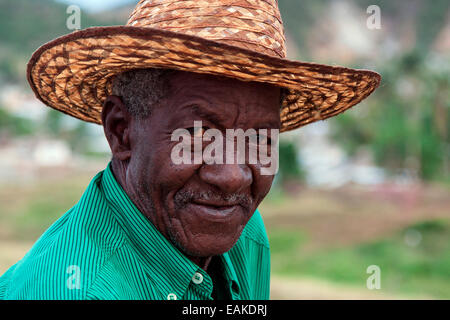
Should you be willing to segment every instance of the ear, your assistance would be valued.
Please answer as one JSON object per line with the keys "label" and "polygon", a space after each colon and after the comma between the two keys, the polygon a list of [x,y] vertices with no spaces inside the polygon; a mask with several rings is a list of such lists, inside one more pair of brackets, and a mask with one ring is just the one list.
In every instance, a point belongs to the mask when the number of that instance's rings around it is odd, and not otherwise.
{"label": "ear", "polygon": [[114,158],[123,161],[129,160],[131,156],[130,131],[131,117],[126,108],[121,98],[117,96],[111,95],[107,97],[101,114],[105,135],[109,144]]}

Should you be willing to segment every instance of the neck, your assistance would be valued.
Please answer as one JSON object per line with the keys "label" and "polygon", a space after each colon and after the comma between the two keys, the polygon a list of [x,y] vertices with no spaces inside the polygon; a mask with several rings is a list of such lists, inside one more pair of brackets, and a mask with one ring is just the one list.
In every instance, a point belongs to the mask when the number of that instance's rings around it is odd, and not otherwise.
{"label": "neck", "polygon": [[116,180],[121,186],[124,191],[128,194],[125,181],[126,181],[126,172],[127,168],[125,163],[122,161],[116,160],[114,157],[111,162],[111,169],[114,176]]}
{"label": "neck", "polygon": [[207,269],[211,261],[212,257],[213,256],[207,257],[195,257],[186,255],[186,257],[201,268],[205,271],[207,271]]}

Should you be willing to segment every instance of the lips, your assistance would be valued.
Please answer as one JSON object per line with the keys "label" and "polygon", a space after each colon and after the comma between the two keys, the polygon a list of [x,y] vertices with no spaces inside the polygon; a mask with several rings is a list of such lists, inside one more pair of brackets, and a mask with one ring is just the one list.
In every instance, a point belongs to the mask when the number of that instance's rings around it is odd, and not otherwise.
{"label": "lips", "polygon": [[239,205],[239,203],[222,202],[218,201],[197,200],[193,200],[192,203],[197,205],[204,206],[208,208],[221,211],[222,210],[226,210],[235,207]]}
{"label": "lips", "polygon": [[187,206],[191,208],[194,214],[205,220],[210,220],[218,222],[228,222],[240,217],[240,213],[242,212],[242,207],[237,204],[226,204],[214,202],[198,201],[193,201]]}
{"label": "lips", "polygon": [[[196,192],[189,190],[180,190],[175,194],[174,199],[175,208],[179,213],[183,220],[190,221],[189,223],[199,224],[210,222],[214,224],[219,223],[222,225],[236,226],[242,223],[247,217],[251,203],[251,198],[244,194],[218,194],[210,191]],[[205,227],[209,224],[204,224]]]}

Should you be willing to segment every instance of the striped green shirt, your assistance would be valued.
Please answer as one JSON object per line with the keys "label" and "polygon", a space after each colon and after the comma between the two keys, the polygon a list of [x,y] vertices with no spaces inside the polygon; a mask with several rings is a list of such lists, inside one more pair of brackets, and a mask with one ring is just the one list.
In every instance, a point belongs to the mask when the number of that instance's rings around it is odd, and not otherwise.
{"label": "striped green shirt", "polygon": [[[62,299],[66,300],[79,299],[170,299],[213,300],[213,294],[213,278],[206,272],[188,259],[174,246],[159,233],[153,225],[134,205],[113,176],[110,163],[105,170],[97,174],[90,183],[78,203],[53,224],[37,241],[26,255],[8,270],[0,279],[0,299]],[[240,238],[232,249],[215,259],[217,265],[221,266],[221,281],[214,282],[223,284],[216,293],[218,297],[228,297],[232,299],[269,299],[270,259],[268,240],[262,219],[257,209],[246,226]]]}

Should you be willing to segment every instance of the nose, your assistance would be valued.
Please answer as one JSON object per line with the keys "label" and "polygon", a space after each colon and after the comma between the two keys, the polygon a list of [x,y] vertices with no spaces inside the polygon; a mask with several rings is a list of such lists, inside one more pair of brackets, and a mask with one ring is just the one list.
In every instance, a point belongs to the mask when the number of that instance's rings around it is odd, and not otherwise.
{"label": "nose", "polygon": [[230,194],[234,193],[238,193],[248,188],[252,184],[253,180],[251,169],[246,164],[204,164],[199,171],[199,175],[201,180],[218,188],[224,193]]}

